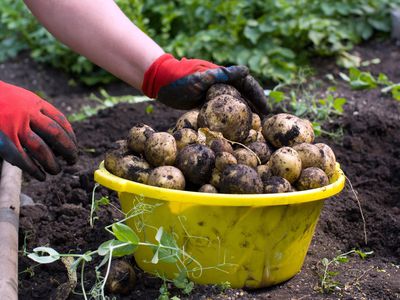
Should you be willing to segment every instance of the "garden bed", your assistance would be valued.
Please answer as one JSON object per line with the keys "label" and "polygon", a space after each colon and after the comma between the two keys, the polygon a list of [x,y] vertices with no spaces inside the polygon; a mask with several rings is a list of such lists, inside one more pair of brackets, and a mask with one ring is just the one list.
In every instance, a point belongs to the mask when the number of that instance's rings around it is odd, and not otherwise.
{"label": "garden bed", "polygon": [[[338,299],[400,299],[400,104],[388,95],[382,95],[378,89],[359,91],[353,91],[337,75],[340,70],[329,60],[319,60],[317,77],[326,83],[325,74],[335,75],[337,90],[338,95],[347,99],[343,115],[327,124],[330,129],[343,128],[344,136],[336,140],[317,138],[332,146],[346,175],[350,180],[360,202],[365,217],[368,245],[364,241],[364,226],[357,201],[349,183],[341,194],[326,201],[301,273],[290,280],[275,287],[253,291],[226,289],[219,286],[198,286],[188,295],[182,295],[176,290],[171,290],[182,299]],[[44,183],[25,177],[22,191],[30,196],[38,205],[22,206],[20,224],[20,250],[25,247],[28,251],[37,246],[47,245],[61,252],[83,253],[90,249],[95,249],[104,241],[110,238],[103,228],[119,215],[110,207],[102,207],[94,227],[89,227],[89,217],[93,185],[93,173],[104,156],[105,152],[115,140],[124,138],[130,127],[137,122],[145,123],[158,130],[167,130],[183,112],[171,109],[157,102],[152,102],[153,110],[147,110],[149,103],[121,104],[101,111],[94,116],[73,124],[79,142],[80,154],[78,163],[73,166],[65,166],[61,174],[51,177]],[[24,55],[0,65],[0,79],[41,93],[67,115],[79,110],[82,105],[90,103],[88,95],[96,89],[68,85],[69,77],[57,71],[34,63]],[[61,262],[40,266],[22,255],[22,250],[19,259],[19,298],[24,299],[47,299],[54,296],[58,286],[67,281],[66,269]],[[379,57],[382,63],[365,68],[375,74],[383,72],[394,82],[400,82],[400,72],[398,65],[400,58],[400,48],[393,43],[387,41],[363,45],[355,49],[364,61]],[[338,255],[353,249],[374,252],[364,260],[356,255],[350,255],[349,260],[331,268],[338,274],[333,279],[338,282],[332,294],[325,294],[320,291],[323,258],[331,260]],[[154,299],[158,297],[162,281],[138,271],[138,285],[131,295],[117,299]],[[116,95],[136,92],[122,83],[117,83],[107,87],[108,91]],[[113,203],[118,204],[115,194],[99,188],[97,196],[108,195]],[[93,282],[93,273],[88,272],[88,288]],[[69,299],[82,299],[80,295],[72,294]]]}

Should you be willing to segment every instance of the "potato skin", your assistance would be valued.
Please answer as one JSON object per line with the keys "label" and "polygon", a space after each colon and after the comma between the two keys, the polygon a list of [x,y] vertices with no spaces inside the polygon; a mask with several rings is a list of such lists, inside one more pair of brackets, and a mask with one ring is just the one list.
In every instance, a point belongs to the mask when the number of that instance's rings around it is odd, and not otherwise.
{"label": "potato skin", "polygon": [[293,148],[287,147],[282,147],[274,152],[271,156],[269,161],[269,165],[271,169],[273,175],[282,177],[286,179],[291,183],[295,182],[299,177],[302,169],[301,160],[297,152]]}
{"label": "potato skin", "polygon": [[248,135],[251,128],[252,113],[250,107],[243,101],[230,95],[225,94],[216,97],[205,103],[200,110],[198,117],[198,125],[200,128],[205,127],[213,131],[221,132],[225,138],[232,141],[241,142],[245,140]]}
{"label": "potato skin", "polygon": [[272,151],[269,146],[265,143],[259,142],[254,142],[250,144],[249,143],[248,148],[251,150],[258,156],[261,162],[261,164],[264,164],[269,160],[272,153]]}
{"label": "potato skin", "polygon": [[182,172],[177,168],[173,166],[161,166],[154,169],[150,174],[148,180],[148,185],[170,189],[183,190],[185,189],[185,178]]}
{"label": "potato skin", "polygon": [[327,145],[323,143],[318,143],[314,145],[320,149],[321,156],[320,167],[329,177],[333,175],[335,171],[336,167],[336,158],[334,153],[332,149]]}
{"label": "potato skin", "polygon": [[234,155],[228,152],[220,152],[215,155],[215,166],[218,170],[223,171],[227,165],[237,164],[237,160]]}
{"label": "potato skin", "polygon": [[127,141],[127,145],[129,149],[138,154],[139,154],[143,153],[145,145],[146,140],[156,131],[147,125],[142,123],[137,123],[130,129],[128,134]]}
{"label": "potato skin", "polygon": [[292,191],[292,187],[290,183],[285,178],[277,176],[272,176],[264,182],[264,193],[283,193]]}
{"label": "potato skin", "polygon": [[261,180],[256,171],[252,168],[248,166],[240,164],[232,165],[225,168],[226,169],[222,172],[221,179],[219,186],[221,193],[238,194],[259,194],[263,192],[263,184]]}
{"label": "potato skin", "polygon": [[219,83],[212,85],[208,90],[206,96],[206,100],[209,101],[221,95],[230,95],[236,98],[241,98],[241,95],[237,89],[230,85]]}
{"label": "potato skin", "polygon": [[254,169],[256,169],[258,162],[256,154],[252,152],[245,148],[238,148],[240,149],[236,149],[233,154],[236,159],[238,164],[241,164],[249,166],[253,168]]}
{"label": "potato skin", "polygon": [[233,149],[231,145],[227,140],[221,139],[215,139],[211,141],[210,147],[216,154],[220,152],[224,152],[233,153]]}
{"label": "potato skin", "polygon": [[173,133],[173,138],[174,136],[177,145],[178,151],[179,151],[189,144],[193,144],[197,142],[198,138],[198,136],[197,132],[192,129],[188,128],[183,128],[178,130]]}
{"label": "potato skin", "polygon": [[259,165],[256,170],[262,181],[265,185],[265,183],[270,177],[272,177],[272,172],[268,164],[262,164],[264,165]]}
{"label": "potato skin", "polygon": [[178,119],[175,126],[173,131],[176,131],[183,128],[189,128],[194,130],[197,131],[198,127],[197,123],[198,113],[199,115],[199,110],[195,109],[197,110],[192,110],[185,113],[180,117]]}
{"label": "potato skin", "polygon": [[214,186],[214,187],[219,188],[220,184],[221,178],[222,173],[216,168],[215,167],[212,171],[211,176],[209,183]]}
{"label": "potato skin", "polygon": [[170,134],[166,132],[158,132],[151,135],[147,140],[145,144],[145,149],[144,153],[147,160],[151,165],[156,167],[166,165],[173,165],[175,162],[178,150],[174,137]]}
{"label": "potato skin", "polygon": [[218,193],[217,189],[214,186],[210,184],[203,184],[205,185],[201,186],[199,190],[198,191],[198,192],[209,193]]}
{"label": "potato skin", "polygon": [[278,148],[286,146],[292,146],[296,144],[303,143],[312,143],[314,140],[314,132],[311,123],[307,120],[301,119],[296,116],[284,113],[280,113],[273,116],[265,120],[262,127],[262,132],[267,142],[271,143],[274,147]]}
{"label": "potato skin", "polygon": [[297,182],[296,183],[296,188],[301,191],[301,190],[305,190],[323,187],[329,184],[329,181],[328,177],[324,171],[318,168],[314,167],[310,167],[303,170],[302,171],[300,176]]}
{"label": "potato skin", "polygon": [[213,169],[215,164],[215,155],[213,151],[208,147],[204,145],[196,144],[190,144],[185,147],[178,153],[176,161],[176,165],[183,173],[186,179],[190,182],[197,185],[202,185],[209,182],[211,175]]}
{"label": "potato skin", "polygon": [[117,151],[107,152],[104,162],[105,168],[111,173],[119,177],[126,179],[131,180],[142,183],[146,183],[147,178],[146,174],[150,171],[150,166],[145,160],[134,155],[124,155]]}
{"label": "potato skin", "polygon": [[321,156],[320,149],[316,146],[312,144],[306,143],[303,143],[295,145],[292,148],[297,151],[299,155],[302,162],[302,168],[304,169],[310,167],[319,167],[321,163]]}
{"label": "potato skin", "polygon": [[135,287],[137,279],[136,278],[136,274],[132,266],[127,262],[123,260],[119,259],[118,260],[112,259],[111,266],[110,270],[108,278],[107,276],[106,287],[107,291],[113,294],[117,294],[126,295],[130,293]]}
{"label": "potato skin", "polygon": [[253,113],[252,116],[252,129],[257,131],[261,130],[261,119],[259,115],[255,113]]}

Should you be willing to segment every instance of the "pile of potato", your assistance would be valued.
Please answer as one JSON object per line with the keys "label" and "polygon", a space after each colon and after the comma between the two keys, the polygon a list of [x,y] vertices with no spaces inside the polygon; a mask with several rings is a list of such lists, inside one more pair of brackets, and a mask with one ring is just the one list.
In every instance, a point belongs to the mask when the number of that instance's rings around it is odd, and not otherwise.
{"label": "pile of potato", "polygon": [[223,84],[215,84],[208,90],[205,104],[198,110],[188,111],[177,120],[175,127],[166,132],[157,132],[146,124],[137,124],[130,129],[127,139],[116,142],[119,147],[106,153],[105,166],[108,171],[117,176],[141,183],[164,188],[212,193],[248,194],[279,193],[318,188],[329,184],[329,180],[335,170],[336,161],[334,153],[328,145],[320,143],[314,144],[314,133],[311,122],[286,113],[277,114],[261,120],[260,116],[252,111],[246,101],[234,87]]}

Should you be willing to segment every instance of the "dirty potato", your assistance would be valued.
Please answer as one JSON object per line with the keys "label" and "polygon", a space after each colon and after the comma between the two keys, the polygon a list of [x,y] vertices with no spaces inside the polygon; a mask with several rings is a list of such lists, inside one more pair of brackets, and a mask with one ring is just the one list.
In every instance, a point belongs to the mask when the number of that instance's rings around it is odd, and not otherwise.
{"label": "dirty potato", "polygon": [[174,131],[176,131],[183,128],[189,128],[195,130],[196,132],[198,128],[197,124],[197,120],[199,112],[199,110],[192,110],[185,113],[180,117],[178,119],[174,128]]}
{"label": "dirty potato", "polygon": [[320,149],[316,146],[312,144],[306,143],[302,143],[300,144],[294,145],[292,148],[298,153],[302,162],[302,168],[304,169],[310,167],[319,167],[321,163],[321,156]]}
{"label": "dirty potato", "polygon": [[254,113],[252,115],[252,129],[257,131],[261,130],[261,119],[258,114]]}
{"label": "dirty potato", "polygon": [[320,149],[321,157],[320,167],[329,177],[333,175],[335,171],[336,167],[336,158],[334,153],[332,149],[327,145],[323,143],[318,143],[314,145]]}
{"label": "dirty potato", "polygon": [[319,168],[314,167],[310,167],[303,170],[302,171],[300,176],[296,183],[296,188],[301,191],[301,190],[305,190],[323,187],[329,184],[329,180],[328,177],[324,171]]}
{"label": "dirty potato", "polygon": [[149,176],[148,181],[148,185],[170,189],[183,190],[185,189],[185,178],[182,172],[177,168],[173,166],[161,166],[152,170]]}
{"label": "dirty potato", "polygon": [[289,181],[282,177],[276,176],[272,176],[264,182],[264,193],[281,193],[290,192],[292,191],[292,187]]}
{"label": "dirty potato", "polygon": [[203,184],[205,185],[201,186],[199,190],[198,191],[198,192],[209,193],[218,193],[217,189],[214,186],[210,184]]}
{"label": "dirty potato", "polygon": [[282,147],[275,151],[271,156],[269,161],[269,165],[274,176],[278,176],[282,177],[286,179],[291,183],[296,181],[300,175],[302,168],[301,160],[297,152],[293,149],[289,147]]}
{"label": "dirty potato", "polygon": [[241,142],[245,140],[248,135],[251,128],[252,114],[249,106],[244,101],[229,95],[224,94],[216,97],[205,103],[200,110],[198,117],[198,126],[209,128],[210,130],[222,133],[225,138],[232,141]]}
{"label": "dirty potato", "polygon": [[269,146],[265,143],[259,142],[254,142],[246,146],[251,150],[257,155],[261,162],[261,164],[264,164],[269,160],[272,153],[272,151]]}
{"label": "dirty potato", "polygon": [[227,140],[223,139],[215,139],[210,143],[210,147],[217,155],[217,153],[224,152],[233,153],[233,149],[231,145]]}
{"label": "dirty potato", "polygon": [[221,95],[230,95],[236,98],[241,98],[241,95],[237,89],[230,85],[219,83],[212,85],[208,90],[206,96],[206,100],[209,101]]}
{"label": "dirty potato", "polygon": [[197,144],[191,144],[183,148],[178,154],[176,161],[176,165],[183,173],[186,179],[190,182],[197,185],[202,185],[209,182],[211,175],[212,170],[215,164],[215,155],[213,151],[208,147],[203,145]]}
{"label": "dirty potato", "polygon": [[268,164],[265,164],[257,166],[256,170],[261,179],[263,183],[267,180],[272,176],[272,172]]}
{"label": "dirty potato", "polygon": [[176,142],[173,136],[166,132],[158,132],[151,135],[147,140],[145,144],[144,154],[147,160],[152,166],[156,167],[166,165],[174,165],[178,151]]}
{"label": "dirty potato", "polygon": [[265,139],[275,147],[278,148],[286,146],[292,146],[296,144],[303,143],[312,143],[314,140],[314,132],[311,123],[307,120],[301,119],[296,116],[284,113],[282,113],[273,116],[265,120],[262,127],[262,132]]}
{"label": "dirty potato", "polygon": [[134,125],[129,131],[127,139],[127,145],[129,149],[138,154],[139,154],[143,153],[145,145],[145,143],[150,136],[155,132],[151,127],[142,123],[137,123],[139,124]]}
{"label": "dirty potato", "polygon": [[126,179],[140,182],[145,183],[146,179],[146,175],[141,175],[142,173],[146,174],[150,168],[150,165],[143,159],[134,155],[122,155],[116,151],[112,151],[106,153],[104,164],[106,169],[113,174],[119,177]]}
{"label": "dirty potato", "polygon": [[258,162],[257,155],[253,152],[245,148],[241,148],[234,150],[233,154],[236,159],[238,164],[241,164],[249,166],[253,168],[254,169],[256,169]]}
{"label": "dirty potato", "polygon": [[252,168],[248,166],[240,164],[232,165],[225,168],[226,169],[222,172],[221,179],[219,186],[221,193],[238,194],[258,194],[263,193],[263,184],[261,180],[256,171]]}
{"label": "dirty potato", "polygon": [[177,146],[179,152],[182,149],[187,145],[197,143],[198,139],[198,135],[196,131],[192,129],[188,128],[183,128],[178,130],[173,133],[173,138],[174,136]]}
{"label": "dirty potato", "polygon": [[109,274],[106,281],[106,288],[110,293],[115,294],[127,295],[135,288],[136,282],[136,275],[134,270],[132,266],[127,262],[121,259],[117,260],[113,259],[111,263]]}
{"label": "dirty potato", "polygon": [[222,173],[216,168],[215,167],[212,171],[211,176],[209,183],[214,186],[214,187],[219,188],[220,184],[221,176]]}
{"label": "dirty potato", "polygon": [[215,156],[215,166],[218,170],[223,171],[227,165],[237,164],[237,160],[234,155],[228,152],[217,152]]}

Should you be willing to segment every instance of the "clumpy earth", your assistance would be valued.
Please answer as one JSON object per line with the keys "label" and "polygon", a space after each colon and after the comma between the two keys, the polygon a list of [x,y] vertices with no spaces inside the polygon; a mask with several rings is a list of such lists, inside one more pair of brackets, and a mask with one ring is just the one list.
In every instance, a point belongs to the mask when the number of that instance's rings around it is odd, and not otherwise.
{"label": "clumpy earth", "polygon": [[[185,299],[400,299],[400,104],[387,95],[381,94],[379,89],[360,91],[353,91],[338,76],[340,70],[329,60],[318,60],[316,78],[326,82],[326,74],[333,74],[337,83],[326,83],[337,86],[337,94],[347,99],[343,115],[328,122],[324,127],[328,130],[343,129],[343,136],[337,139],[317,138],[332,147],[348,179],[345,189],[338,195],[326,201],[302,269],[295,277],[274,287],[255,290],[246,290],[197,285],[188,296],[171,287],[170,294]],[[184,111],[171,109],[157,102],[150,103],[122,104],[101,111],[94,116],[73,124],[79,142],[80,154],[78,163],[72,166],[65,166],[61,174],[49,177],[46,182],[39,182],[26,176],[23,185],[23,192],[34,200],[35,205],[24,205],[21,209],[20,225],[19,294],[20,299],[56,299],[55,293],[58,287],[67,281],[67,271],[61,262],[39,266],[24,255],[24,250],[31,251],[34,247],[47,245],[61,252],[82,253],[96,248],[111,237],[103,228],[122,216],[110,206],[101,207],[93,228],[89,226],[89,220],[92,192],[94,186],[93,173],[114,141],[124,138],[130,128],[138,121],[147,124],[158,130],[168,130]],[[87,96],[98,89],[68,84],[70,77],[55,70],[33,62],[24,54],[0,65],[0,79],[36,91],[68,115],[81,109],[82,105],[95,105]],[[364,60],[380,58],[382,63],[364,68],[376,75],[382,71],[394,82],[400,82],[400,48],[390,41],[376,41],[358,47],[354,50]],[[117,299],[156,299],[160,294],[159,289],[163,281],[146,274],[136,268],[138,278],[136,288],[127,296],[115,295]],[[329,270],[335,272],[333,289],[329,294],[321,291],[322,260],[333,258],[352,249],[374,252],[364,259],[351,253],[347,262],[331,264]],[[112,95],[121,95],[137,92],[121,83],[116,83],[105,87]],[[115,193],[99,187],[94,197],[108,196],[115,206],[119,205]],[[94,273],[87,266],[86,287],[93,285]],[[68,299],[83,299],[79,285]],[[133,258],[127,258],[128,262],[134,263]]]}

